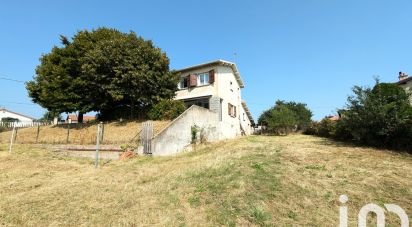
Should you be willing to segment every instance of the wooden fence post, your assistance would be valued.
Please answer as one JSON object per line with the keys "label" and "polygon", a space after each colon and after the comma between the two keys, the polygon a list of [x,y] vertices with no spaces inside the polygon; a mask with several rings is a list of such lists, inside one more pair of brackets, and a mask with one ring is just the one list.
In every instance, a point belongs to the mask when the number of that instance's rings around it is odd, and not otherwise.
{"label": "wooden fence post", "polygon": [[16,143],[18,132],[18,127],[15,127],[14,125],[15,130],[14,137],[14,143]]}
{"label": "wooden fence post", "polygon": [[101,135],[100,142],[103,143],[104,135],[105,128],[105,124],[102,122],[101,121],[102,126],[101,131]]}
{"label": "wooden fence post", "polygon": [[37,132],[36,139],[36,143],[38,143],[39,136],[40,130],[40,124],[38,124],[37,127]]}
{"label": "wooden fence post", "polygon": [[99,123],[97,129],[96,142],[96,146],[95,163],[95,168],[98,168],[99,164],[99,154],[100,144],[100,140],[102,132],[102,123]]}
{"label": "wooden fence post", "polygon": [[10,154],[12,151],[12,147],[14,139],[15,133],[15,125],[12,130],[12,133],[10,141],[9,152]]}
{"label": "wooden fence post", "polygon": [[66,143],[68,144],[69,143],[70,129],[70,123],[68,123],[67,126],[67,134]]}

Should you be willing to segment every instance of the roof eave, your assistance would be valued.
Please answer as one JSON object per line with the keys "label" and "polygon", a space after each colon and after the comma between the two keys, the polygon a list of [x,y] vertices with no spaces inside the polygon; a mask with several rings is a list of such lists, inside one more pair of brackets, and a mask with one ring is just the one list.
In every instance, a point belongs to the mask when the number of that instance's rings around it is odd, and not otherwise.
{"label": "roof eave", "polygon": [[249,119],[253,126],[254,124],[255,126],[255,123],[252,115],[248,107],[247,106],[246,102],[243,100],[242,101],[242,106],[246,113]]}

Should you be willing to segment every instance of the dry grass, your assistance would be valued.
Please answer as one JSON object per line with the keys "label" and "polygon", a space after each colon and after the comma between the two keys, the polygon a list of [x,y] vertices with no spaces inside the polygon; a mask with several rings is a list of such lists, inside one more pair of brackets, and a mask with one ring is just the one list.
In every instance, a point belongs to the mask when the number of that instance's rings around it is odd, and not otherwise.
{"label": "dry grass", "polygon": [[[141,129],[141,122],[129,122],[119,123],[113,123],[105,124],[104,131],[104,144],[120,144],[128,142],[136,136]],[[74,124],[70,127],[69,139],[69,143],[74,144],[95,144],[96,142],[97,124],[83,126]],[[41,126],[39,136],[38,143],[57,144],[66,143],[67,139],[67,125],[61,125],[57,126]],[[37,133],[37,127],[19,129],[17,134],[16,143],[36,143]],[[156,133],[163,129],[170,121],[154,121],[154,131]],[[11,131],[0,133],[0,143],[7,143],[11,138]]]}
{"label": "dry grass", "polygon": [[[6,144],[0,147],[0,225],[29,225],[44,226],[48,225],[139,226],[290,226],[337,226],[339,218],[339,195],[344,194],[348,195],[349,218],[350,226],[356,226],[357,213],[362,206],[371,202],[381,205],[385,203],[395,203],[402,207],[412,217],[412,156],[365,148],[358,148],[334,143],[324,139],[300,135],[285,137],[273,137],[253,136],[200,147],[196,151],[172,157],[163,158],[140,157],[125,162],[115,161],[103,163],[100,169],[94,170],[92,160],[61,156],[45,150],[27,145],[16,145],[14,154],[8,154]],[[395,226],[399,221],[392,215],[388,215],[387,225]]]}

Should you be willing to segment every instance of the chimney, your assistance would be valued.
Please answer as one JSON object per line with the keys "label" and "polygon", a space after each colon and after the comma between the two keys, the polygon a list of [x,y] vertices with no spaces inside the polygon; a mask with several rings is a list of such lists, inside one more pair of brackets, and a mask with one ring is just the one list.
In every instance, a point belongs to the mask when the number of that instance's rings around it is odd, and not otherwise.
{"label": "chimney", "polygon": [[398,76],[399,80],[400,81],[407,78],[408,76],[408,75],[402,72],[399,72],[399,78]]}

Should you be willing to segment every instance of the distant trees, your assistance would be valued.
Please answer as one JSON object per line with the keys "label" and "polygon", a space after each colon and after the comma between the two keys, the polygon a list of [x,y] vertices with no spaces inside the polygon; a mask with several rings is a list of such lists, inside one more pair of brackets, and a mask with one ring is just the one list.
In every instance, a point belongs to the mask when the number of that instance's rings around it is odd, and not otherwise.
{"label": "distant trees", "polygon": [[287,102],[278,100],[273,107],[265,111],[261,115],[258,120],[259,125],[263,125],[266,126],[268,131],[278,134],[287,134],[294,130],[304,130],[309,126],[311,122],[312,112],[307,108],[306,104],[293,102]]}
{"label": "distant trees", "polygon": [[145,112],[153,105],[164,99],[171,99],[174,95],[177,88],[178,76],[169,70],[169,60],[164,52],[153,45],[152,41],[138,37],[134,32],[124,33],[114,29],[103,28],[90,31],[84,30],[78,32],[70,41],[67,37],[61,36],[61,47],[54,46],[50,53],[43,55],[40,59],[41,63],[36,69],[36,75],[33,80],[26,84],[29,95],[33,101],[50,111],[59,113],[66,112],[79,112],[79,121],[82,120],[83,113],[94,111],[100,112],[100,118],[110,118],[111,111],[122,110],[123,117],[134,118],[138,111]]}
{"label": "distant trees", "polygon": [[349,96],[346,108],[340,120],[336,122],[330,122],[318,124],[316,129],[310,129],[318,135],[330,137],[340,140],[352,141],[360,144],[372,146],[406,150],[412,151],[412,144],[409,142],[412,141],[412,107],[409,102],[409,95],[402,88],[395,84],[385,83],[379,83],[378,80],[373,88],[365,88],[357,86],[353,87],[353,95]]}
{"label": "distant trees", "polygon": [[62,119],[62,118],[60,114],[59,113],[49,112],[51,111],[47,111],[43,114],[42,118],[38,119],[41,121],[53,121],[56,116],[59,121]]}

